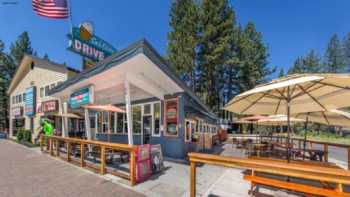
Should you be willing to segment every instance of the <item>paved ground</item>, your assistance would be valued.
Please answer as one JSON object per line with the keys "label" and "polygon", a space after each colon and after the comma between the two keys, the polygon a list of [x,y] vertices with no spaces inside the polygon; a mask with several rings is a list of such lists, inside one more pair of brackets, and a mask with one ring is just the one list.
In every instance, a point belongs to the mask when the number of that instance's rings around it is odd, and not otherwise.
{"label": "paved ground", "polygon": [[25,196],[30,197],[61,197],[59,196],[70,197],[80,196],[89,197],[100,197],[98,196],[109,197],[115,196],[122,197],[140,197],[144,195],[111,182],[95,174],[90,173],[77,167],[68,164],[64,162],[39,153],[31,149],[26,148],[13,142],[6,140],[0,140],[0,197],[21,197]]}

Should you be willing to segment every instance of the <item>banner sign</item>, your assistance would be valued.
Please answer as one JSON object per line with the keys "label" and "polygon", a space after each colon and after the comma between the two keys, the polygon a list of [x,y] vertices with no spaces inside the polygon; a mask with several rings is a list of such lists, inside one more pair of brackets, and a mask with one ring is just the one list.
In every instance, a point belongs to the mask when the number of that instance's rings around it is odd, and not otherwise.
{"label": "banner sign", "polygon": [[74,108],[78,108],[85,105],[90,104],[94,102],[93,98],[94,98],[93,86],[90,86],[83,88],[71,94],[69,101],[70,107],[74,109]]}
{"label": "banner sign", "polygon": [[[100,61],[114,53],[116,51],[114,47],[105,41],[98,37],[92,34],[93,32],[90,34],[84,26],[79,27],[81,28],[75,27],[72,28],[72,33],[68,35],[69,41],[69,45],[68,49],[72,51],[90,59],[94,61]],[[86,34],[88,35],[90,36],[86,36]]]}
{"label": "banner sign", "polygon": [[42,105],[42,111],[45,112],[54,112],[58,111],[58,101],[56,100],[51,100],[49,101],[43,102]]}
{"label": "banner sign", "polygon": [[35,115],[36,109],[36,87],[32,87],[26,89],[26,94],[25,111],[25,115],[27,115],[29,117],[33,117]]}
{"label": "banner sign", "polygon": [[12,115],[15,117],[22,116],[23,114],[23,108],[21,107],[16,107],[12,108]]}

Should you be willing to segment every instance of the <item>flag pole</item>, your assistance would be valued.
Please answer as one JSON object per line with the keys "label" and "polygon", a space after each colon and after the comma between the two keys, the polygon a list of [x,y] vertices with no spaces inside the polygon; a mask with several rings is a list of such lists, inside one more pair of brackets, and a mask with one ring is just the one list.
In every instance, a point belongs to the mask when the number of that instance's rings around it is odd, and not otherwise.
{"label": "flag pole", "polygon": [[73,23],[72,25],[72,9],[70,0],[67,0],[69,14],[68,21],[69,30],[72,34]]}

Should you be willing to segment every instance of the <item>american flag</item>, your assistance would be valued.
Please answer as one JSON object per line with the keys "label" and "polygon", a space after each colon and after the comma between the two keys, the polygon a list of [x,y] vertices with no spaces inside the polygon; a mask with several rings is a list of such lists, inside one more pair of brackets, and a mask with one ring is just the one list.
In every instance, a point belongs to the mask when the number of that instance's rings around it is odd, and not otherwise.
{"label": "american flag", "polygon": [[51,18],[60,19],[64,19],[69,17],[69,9],[67,4],[67,0],[32,0],[32,4],[33,8],[37,15]]}

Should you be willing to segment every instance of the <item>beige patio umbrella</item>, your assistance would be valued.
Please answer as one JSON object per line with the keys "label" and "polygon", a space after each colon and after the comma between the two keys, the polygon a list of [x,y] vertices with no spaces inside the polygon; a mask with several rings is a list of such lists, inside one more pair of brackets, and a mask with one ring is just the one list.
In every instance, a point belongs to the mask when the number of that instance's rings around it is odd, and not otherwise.
{"label": "beige patio umbrella", "polygon": [[294,116],[305,120],[306,120],[305,124],[304,143],[303,142],[304,151],[305,153],[306,148],[307,132],[308,122],[321,123],[321,124],[337,126],[346,127],[350,127],[350,113],[343,111],[335,109],[332,109],[332,110],[316,112],[313,112],[298,114]]}
{"label": "beige patio umbrella", "polygon": [[[326,111],[329,109],[334,109],[346,107],[350,105],[346,98],[350,98],[350,75],[346,74],[299,74],[295,75],[292,75],[275,80],[269,83],[258,86],[235,97],[227,104],[226,104],[224,109],[233,112],[240,114],[264,114],[268,115],[285,114],[287,115],[288,136],[288,143],[290,143],[290,118],[292,114],[321,111]],[[287,153],[288,162],[290,159],[290,154],[289,146],[287,146]]]}
{"label": "beige patio umbrella", "polygon": [[[288,119],[286,115],[269,115],[268,118],[260,120],[257,122],[261,125],[268,125],[266,126],[273,125],[287,125],[288,121]],[[291,117],[290,118],[290,122],[291,124],[295,124],[305,122],[305,120],[297,118]]]}

